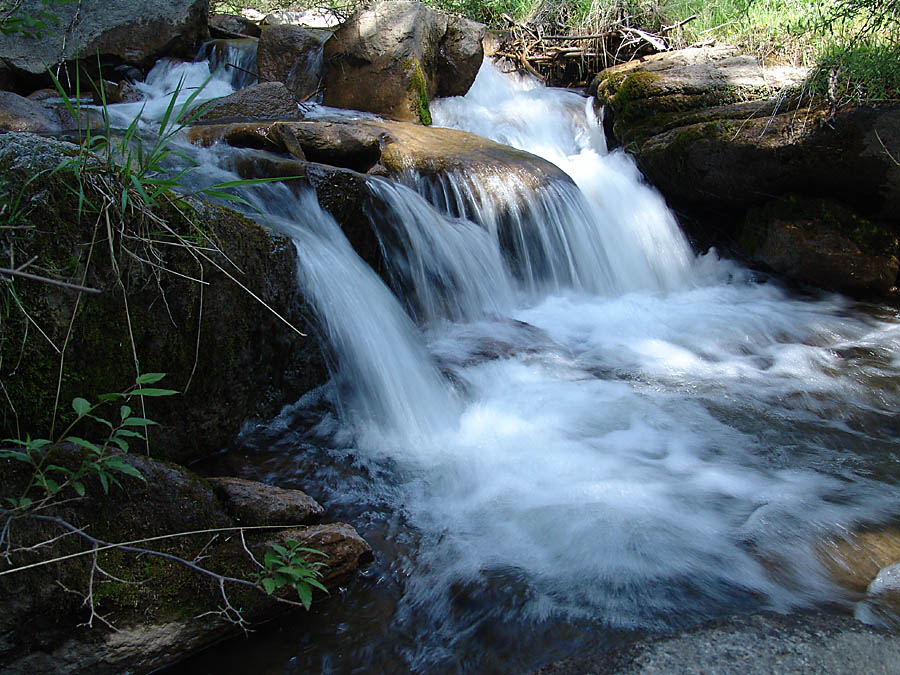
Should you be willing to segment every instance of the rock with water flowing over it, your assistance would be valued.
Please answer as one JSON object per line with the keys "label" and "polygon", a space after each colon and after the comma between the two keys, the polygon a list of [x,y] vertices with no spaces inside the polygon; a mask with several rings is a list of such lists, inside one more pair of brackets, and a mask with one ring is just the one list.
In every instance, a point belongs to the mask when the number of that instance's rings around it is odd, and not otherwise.
{"label": "rock with water flowing over it", "polygon": [[320,32],[288,24],[265,27],[258,43],[257,64],[260,80],[283,82],[298,100],[302,101],[309,98],[317,92],[323,75],[321,58],[324,35]]}
{"label": "rock with water flowing over it", "polygon": [[263,120],[268,119],[299,119],[301,115],[300,108],[292,93],[280,82],[261,82],[227,96],[211,101],[198,121],[202,123],[245,119]]}
{"label": "rock with water flowing over it", "polygon": [[48,66],[78,58],[96,63],[97,56],[139,66],[150,66],[158,57],[175,55],[194,56],[198,44],[208,37],[207,20],[209,0],[178,0],[163,2],[156,0],[137,3],[124,0],[83,0],[79,2],[49,3],[39,0],[23,0],[16,10],[16,16],[43,17],[45,25],[40,36],[23,36],[19,34],[0,35],[0,65],[20,79],[45,74]]}
{"label": "rock with water flowing over it", "polygon": [[[758,248],[743,245],[755,235],[741,230],[751,211],[769,202],[826,199],[836,203],[839,212],[852,211],[857,219],[869,222],[871,230],[895,241],[900,230],[897,218],[900,200],[900,106],[835,110],[811,104],[804,96],[806,70],[787,66],[765,66],[730,47],[682,50],[650,57],[605,70],[592,83],[600,104],[605,106],[607,136],[635,156],[642,171],[679,213],[684,227],[700,246],[714,245],[755,258]],[[811,230],[777,228],[781,235],[776,247],[793,249],[787,255],[799,261],[807,256],[802,249],[815,250],[814,239],[818,236],[822,243],[821,256],[835,261],[836,276],[826,273],[827,283],[816,265],[795,264],[783,256],[771,268],[791,267],[791,278],[856,294],[881,295],[895,285],[888,262],[897,252],[896,241],[876,253],[885,259],[869,258],[864,245],[858,262],[848,262],[856,256],[846,242],[830,237],[828,223],[819,221]]]}
{"label": "rock with water flowing over it", "polygon": [[[234,609],[228,618],[219,612],[225,601],[218,581],[175,561],[146,553],[112,550],[99,555],[94,569],[91,556],[79,556],[56,564],[0,577],[0,657],[4,673],[147,673],[241,631],[233,621],[239,615],[251,625],[275,618],[291,608],[256,588],[228,581],[223,588]],[[118,473],[119,485],[104,493],[95,479],[85,480],[88,498],[70,500],[43,510],[42,515],[78,525],[100,541],[117,542],[159,537],[135,546],[171,555],[230,578],[250,580],[271,547],[293,543],[322,552],[309,555],[308,562],[323,562],[321,581],[332,592],[372,558],[371,549],[352,527],[340,522],[293,528],[237,531],[239,527],[269,524],[269,502],[283,502],[286,491],[256,482],[252,491],[243,490],[240,520],[218,496],[218,489],[185,468],[138,454],[115,455],[140,473],[144,480]],[[42,559],[90,549],[91,543],[79,541],[77,536],[57,537],[66,531],[59,521],[24,519],[18,519],[8,533],[14,546],[25,546],[59,537],[41,548]],[[0,499],[19,494],[30,477],[26,464],[4,460]],[[83,451],[73,446],[53,448],[49,457],[57,464],[75,470],[83,459]],[[14,553],[3,569],[35,561],[34,553]],[[94,604],[93,628],[84,625],[91,615],[83,597],[92,589]],[[285,587],[278,595],[296,600],[296,591]],[[191,531],[196,533],[172,537],[164,536]],[[317,592],[314,603],[327,597]]]}
{"label": "rock with water flowing over it", "polygon": [[325,82],[324,103],[331,106],[373,112],[392,119],[430,124],[429,101],[436,96],[458,96],[466,93],[474,80],[483,59],[482,41],[485,29],[481,24],[435,11],[418,2],[378,2],[369,9],[357,12],[342,25],[325,47]]}

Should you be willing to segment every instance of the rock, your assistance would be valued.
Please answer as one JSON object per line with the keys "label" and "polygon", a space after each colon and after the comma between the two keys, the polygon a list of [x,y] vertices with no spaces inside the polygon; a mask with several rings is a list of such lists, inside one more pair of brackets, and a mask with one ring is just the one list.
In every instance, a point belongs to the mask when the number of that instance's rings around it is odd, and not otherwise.
{"label": "rock", "polygon": [[298,103],[282,82],[261,82],[218,99],[213,100],[198,121],[201,123],[242,119],[299,119],[301,115]]}
{"label": "rock", "polygon": [[55,3],[49,5],[41,0],[23,0],[18,10],[21,14],[35,16],[42,12],[51,12],[57,19],[60,30],[48,30],[40,39],[11,35],[0,35],[0,62],[3,68],[21,77],[44,75],[48,66],[78,58],[95,59],[98,54],[135,65],[150,66],[160,55],[193,57],[199,43],[208,37],[207,24],[208,0],[159,0],[137,3],[120,0],[85,0],[75,3]]}
{"label": "rock", "polygon": [[288,539],[293,539],[303,547],[311,548],[323,552],[324,556],[311,556],[310,560],[323,561],[327,564],[322,569],[322,583],[330,589],[346,583],[359,568],[373,559],[372,549],[365,540],[361,538],[351,526],[339,522],[280,531],[277,539],[266,540],[265,545],[282,542]]}
{"label": "rock", "polygon": [[[900,118],[900,107],[859,108],[831,111],[801,100],[803,69],[760,66],[748,57],[736,55],[732,48],[682,50],[649,57],[604,71],[594,81],[598,102],[606,106],[605,122],[609,139],[634,155],[647,180],[659,189],[679,215],[683,226],[700,246],[715,245],[732,252],[740,251],[741,227],[751,209],[787,198],[806,200],[828,199],[839,203],[882,231],[900,233],[897,215],[900,204]],[[856,263],[846,268],[853,273],[845,279],[828,281],[827,287],[844,289],[855,294],[881,294],[889,286],[891,250],[882,259]],[[847,264],[847,243],[822,235],[822,243],[830,248],[825,257]],[[781,235],[797,241],[802,234],[780,228]]]}
{"label": "rock", "polygon": [[258,38],[261,34],[261,29],[257,23],[240,15],[220,14],[214,14],[209,17],[209,29],[211,37],[221,39],[248,37]]}
{"label": "rock", "polygon": [[101,80],[103,91],[103,97],[101,97],[98,90],[92,91],[93,101],[95,105],[110,104],[141,101],[144,97],[138,89],[125,80],[121,80],[117,83],[106,80]]}
{"label": "rock", "polygon": [[[121,391],[135,380],[132,336],[144,372],[167,372],[164,386],[184,393],[176,397],[147,400],[146,416],[162,424],[150,434],[155,455],[183,462],[202,457],[230,443],[248,416],[272,414],[328,377],[316,340],[297,334],[209,261],[201,263],[180,246],[161,247],[159,263],[184,277],[122,259],[119,263],[127,284],[131,322],[126,321],[121,288],[107,258],[94,255],[84,283],[102,293],[81,298],[78,317],[72,328],[60,401],[80,396],[95,400],[99,394]],[[84,242],[91,242],[91,218],[77,219],[76,204],[66,186],[69,173],[42,174],[76,152],[75,146],[23,134],[1,134],[0,139],[0,170],[12,191],[28,181],[29,220],[43,225],[17,234],[16,247],[23,252],[40,252],[43,267],[57,271],[62,279],[81,283],[85,270]],[[298,295],[296,283],[296,251],[292,242],[229,210],[194,200],[180,205],[183,212],[164,201],[154,213],[183,237],[196,237],[195,221],[238,269],[241,283],[293,325],[306,329],[309,314]],[[26,339],[17,377],[11,378],[8,369],[16,362],[7,351],[15,343],[18,356],[26,326],[18,316],[12,316],[1,325],[0,363],[4,364],[1,374],[16,415],[5,400],[0,403],[0,437],[18,437],[15,419],[28,420],[30,434],[40,438],[49,434],[59,356],[46,340]],[[48,285],[22,282],[29,312],[55,344],[61,344],[67,334],[77,295]],[[85,182],[86,197],[96,204],[106,198]],[[213,253],[216,264],[226,269],[232,264]],[[126,226],[139,228],[144,221],[126,222]],[[207,285],[202,287],[193,280],[201,276]]]}
{"label": "rock", "polygon": [[309,98],[318,90],[322,77],[322,50],[323,36],[319,33],[292,25],[276,25],[264,29],[260,38],[257,55],[257,66],[260,80],[283,82],[300,102]]}
{"label": "rock", "polygon": [[262,21],[267,25],[292,25],[319,28],[330,28],[340,24],[340,18],[327,8],[313,8],[303,11],[279,11],[268,13]]}
{"label": "rock", "polygon": [[[96,572],[93,585],[96,610],[117,629],[108,631],[98,618],[90,629],[83,622],[89,614],[82,601],[91,579],[90,555],[0,578],[0,657],[4,673],[90,673],[151,672],[240,631],[217,612],[224,601],[217,581],[175,562],[147,554],[110,551],[97,558],[104,571],[132,583],[122,583]],[[231,530],[168,538],[171,533],[236,527],[235,522],[208,483],[186,469],[136,454],[118,456],[143,474],[145,481],[119,474],[122,487],[113,487],[105,495],[94,477],[85,481],[88,499],[71,499],[41,512],[79,525],[101,540],[114,542],[160,537],[139,545],[184,559],[231,578],[250,579],[257,568],[250,555],[261,561],[271,546],[293,540],[326,554],[309,558],[324,562],[322,582],[329,590],[347,582],[358,568],[372,558],[371,549],[348,524],[336,523],[238,536]],[[251,626],[284,613],[287,608],[259,590],[226,581],[228,598]],[[28,545],[62,533],[58,524],[19,518],[8,533],[16,544]],[[30,475],[24,463],[4,460],[0,498],[21,494]],[[71,553],[90,545],[70,535],[42,548],[41,558]],[[50,461],[76,469],[83,455],[75,446],[52,449]],[[13,553],[12,564],[35,561],[34,555]]]}
{"label": "rock", "polygon": [[234,477],[208,478],[216,493],[224,503],[229,512],[237,522],[247,525],[295,525],[316,522],[324,512],[321,506],[313,499],[300,490],[285,489],[250,480]]}
{"label": "rock", "polygon": [[54,88],[43,88],[34,91],[27,96],[28,99],[37,102],[42,102],[51,99],[59,98],[59,92]]}
{"label": "rock", "polygon": [[10,92],[0,91],[0,131],[28,132],[42,134],[58,134],[64,130],[78,130],[78,125],[75,119],[66,111],[62,111],[57,108],[45,106],[34,100],[26,98]]}
{"label": "rock", "polygon": [[865,593],[870,585],[882,569],[900,561],[900,531],[896,528],[849,533],[846,537],[834,538],[820,544],[818,548],[819,557],[834,581],[841,586],[856,593]]}
{"label": "rock", "polygon": [[644,638],[627,647],[552,664],[537,671],[540,675],[622,675],[678,673],[686,675],[713,673],[724,675],[785,675],[789,673],[828,673],[832,675],[883,674],[896,673],[900,667],[900,643],[893,634],[864,625],[848,617],[815,614],[787,615],[766,612],[750,616],[718,619],[670,634]]}
{"label": "rock", "polygon": [[751,262],[764,266],[790,279],[861,297],[886,295],[898,282],[897,236],[861,218],[845,207],[830,200],[813,200],[791,199],[772,202],[761,208],[751,210],[741,238],[744,253]]}
{"label": "rock", "polygon": [[435,11],[418,2],[378,2],[369,9],[358,11],[343,24],[325,46],[325,92],[323,101],[326,105],[372,112],[392,119],[430,124],[429,101],[436,96],[453,96],[466,94],[483,60],[482,38],[486,29],[481,24]]}

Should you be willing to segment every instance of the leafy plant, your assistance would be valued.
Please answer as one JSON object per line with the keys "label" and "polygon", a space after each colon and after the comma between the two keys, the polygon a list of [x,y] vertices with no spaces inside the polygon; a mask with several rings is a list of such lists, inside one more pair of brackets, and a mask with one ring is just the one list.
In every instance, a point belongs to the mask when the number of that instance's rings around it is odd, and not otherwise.
{"label": "leafy plant", "polygon": [[[19,447],[0,449],[0,459],[12,459],[29,465],[32,472],[29,482],[20,496],[7,498],[14,510],[23,511],[37,505],[46,504],[69,486],[80,498],[86,495],[85,480],[96,475],[104,492],[108,492],[110,485],[120,485],[117,476],[128,475],[142,479],[141,473],[112,448],[128,453],[130,440],[137,439],[146,441],[145,428],[158,424],[152,420],[135,415],[128,403],[132,398],[169,396],[179,392],[147,386],[157,383],[166,376],[162,373],[146,373],[139,376],[131,387],[122,392],[99,395],[96,404],[80,397],[73,398],[71,406],[77,417],[60,435],[55,443],[48,439],[32,439],[29,434],[23,439],[6,439],[2,441]],[[49,449],[64,442],[74,444],[85,452],[80,466],[74,469],[51,463]],[[107,429],[105,440],[95,442],[72,434],[75,427],[90,420]],[[118,414],[111,420],[97,414],[102,406],[119,402]]]}
{"label": "leafy plant", "polygon": [[311,605],[313,587],[328,592],[324,585],[319,580],[322,574],[319,568],[327,565],[321,561],[308,562],[306,557],[315,555],[326,556],[323,552],[311,548],[303,547],[296,540],[286,539],[285,545],[275,544],[265,554],[261,571],[255,574],[254,578],[269,596],[285,586],[295,589],[302,604],[308,611]]}
{"label": "leafy plant", "polygon": [[50,28],[59,25],[59,17],[51,11],[54,5],[65,4],[73,0],[40,0],[44,10],[27,13],[21,13],[21,0],[13,2],[0,2],[0,34],[38,40],[48,34]]}

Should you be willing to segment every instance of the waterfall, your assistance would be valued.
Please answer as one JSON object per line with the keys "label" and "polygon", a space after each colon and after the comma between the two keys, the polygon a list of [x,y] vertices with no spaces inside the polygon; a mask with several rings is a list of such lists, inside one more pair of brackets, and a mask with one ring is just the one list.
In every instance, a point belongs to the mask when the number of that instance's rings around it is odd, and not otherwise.
{"label": "waterfall", "polygon": [[[242,440],[260,454],[290,468],[303,459],[269,446],[316,454],[315,466],[304,477],[331,509],[352,519],[379,551],[366,593],[395,589],[389,601],[333,609],[350,628],[339,636],[343,667],[439,671],[532,670],[552,655],[597,644],[598,634],[667,628],[725,614],[770,609],[782,611],[848,601],[825,573],[816,550],[822,541],[865,523],[882,523],[898,513],[895,416],[900,400],[900,331],[894,311],[866,309],[836,295],[800,298],[726,260],[693,254],[661,196],[644,182],[627,154],[606,151],[597,113],[584,97],[503,75],[486,65],[467,96],[434,103],[435,123],[464,129],[543,157],[570,176],[535,188],[512,172],[367,179],[374,201],[369,213],[387,261],[394,293],[359,257],[312,195],[277,185],[257,186],[244,195],[263,212],[255,217],[294,238],[299,255],[298,282],[319,316],[333,363],[337,421],[303,429],[287,411],[274,425]],[[146,82],[148,116],[176,78],[194,82],[196,64],[157,67]],[[238,150],[190,148],[200,165],[197,180],[226,180]],[[328,670],[331,654],[295,646],[288,656],[298,668]],[[213,88],[231,89],[231,81],[214,79]]]}

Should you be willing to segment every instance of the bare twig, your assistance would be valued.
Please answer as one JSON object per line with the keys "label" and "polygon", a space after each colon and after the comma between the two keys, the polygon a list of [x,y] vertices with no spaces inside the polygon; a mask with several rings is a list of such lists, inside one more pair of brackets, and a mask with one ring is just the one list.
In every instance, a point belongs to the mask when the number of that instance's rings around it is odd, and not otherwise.
{"label": "bare twig", "polygon": [[0,268],[0,275],[13,276],[60,287],[79,292],[83,292],[95,294],[101,293],[100,290],[79,285],[60,281],[24,272],[19,269]]}

